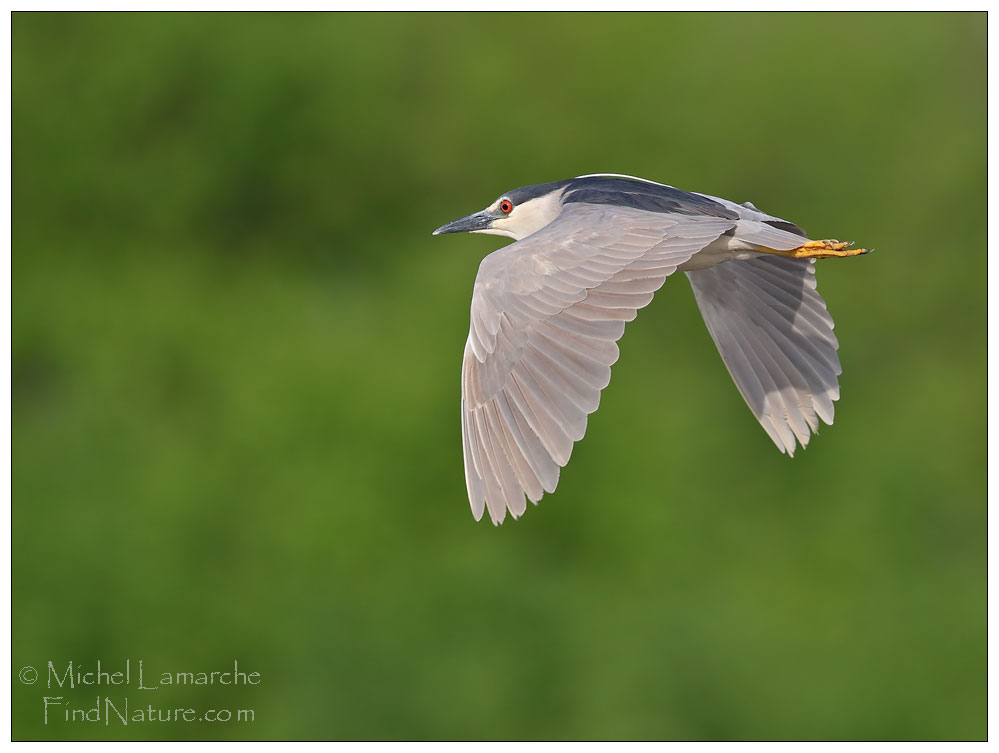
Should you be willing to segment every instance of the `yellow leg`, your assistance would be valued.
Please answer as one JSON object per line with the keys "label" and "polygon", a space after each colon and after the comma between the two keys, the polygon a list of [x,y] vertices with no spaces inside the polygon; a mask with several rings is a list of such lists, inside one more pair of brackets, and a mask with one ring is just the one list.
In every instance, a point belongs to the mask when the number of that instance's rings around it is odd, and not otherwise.
{"label": "yellow leg", "polygon": [[797,248],[786,251],[764,249],[768,253],[795,258],[826,258],[855,256],[869,253],[870,249],[858,248],[854,249],[848,248],[853,243],[831,240],[823,240],[819,241],[809,241]]}

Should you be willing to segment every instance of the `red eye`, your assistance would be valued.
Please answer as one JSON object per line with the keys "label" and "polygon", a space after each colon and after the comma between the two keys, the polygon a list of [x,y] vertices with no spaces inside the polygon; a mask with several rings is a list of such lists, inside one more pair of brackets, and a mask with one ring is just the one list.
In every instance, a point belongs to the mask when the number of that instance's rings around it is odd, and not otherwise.
{"label": "red eye", "polygon": [[500,210],[505,214],[509,214],[512,211],[513,207],[512,203],[508,200],[502,200],[499,206]]}

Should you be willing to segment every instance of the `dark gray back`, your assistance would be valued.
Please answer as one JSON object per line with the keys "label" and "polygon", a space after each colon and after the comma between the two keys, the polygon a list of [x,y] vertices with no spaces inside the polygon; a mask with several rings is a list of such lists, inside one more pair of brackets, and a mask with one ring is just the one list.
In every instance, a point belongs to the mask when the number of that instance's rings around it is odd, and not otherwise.
{"label": "dark gray back", "polygon": [[739,216],[733,211],[708,198],[668,186],[623,178],[603,177],[569,179],[563,199],[563,205],[573,202],[624,206],[649,211],[720,217],[734,220]]}

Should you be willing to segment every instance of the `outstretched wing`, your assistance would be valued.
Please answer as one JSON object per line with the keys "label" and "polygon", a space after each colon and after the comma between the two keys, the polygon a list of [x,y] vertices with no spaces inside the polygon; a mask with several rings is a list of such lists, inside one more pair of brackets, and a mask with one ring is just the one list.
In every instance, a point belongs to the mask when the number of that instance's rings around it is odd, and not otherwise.
{"label": "outstretched wing", "polygon": [[495,525],[503,521],[508,509],[515,518],[526,510],[525,495],[534,502],[556,489],[560,468],[568,462],[574,443],[584,436],[588,415],[597,409],[601,390],[608,384],[624,327],[682,263],[736,224],[729,218],[649,212],[618,206],[575,203],[567,205],[557,219],[531,236],[487,256],[480,265],[472,297],[470,330],[463,357],[461,415],[466,484],[473,513],[478,520],[486,507]]}
{"label": "outstretched wing", "polygon": [[838,376],[842,371],[837,353],[838,343],[833,331],[834,323],[816,287],[813,261],[761,255],[750,259],[729,261],[687,274],[703,318],[734,381],[752,411],[780,450],[793,456],[797,440],[804,448],[821,421],[832,425],[835,401],[839,398]]}

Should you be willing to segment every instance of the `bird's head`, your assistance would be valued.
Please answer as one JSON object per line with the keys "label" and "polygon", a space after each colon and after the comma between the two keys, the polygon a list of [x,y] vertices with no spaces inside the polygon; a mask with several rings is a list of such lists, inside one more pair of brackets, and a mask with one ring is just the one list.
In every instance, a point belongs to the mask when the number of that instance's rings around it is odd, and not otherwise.
{"label": "bird's head", "polygon": [[520,240],[543,228],[558,216],[562,208],[562,196],[570,180],[518,188],[503,194],[485,209],[445,224],[434,231],[434,235],[449,233],[466,232],[498,235]]}

